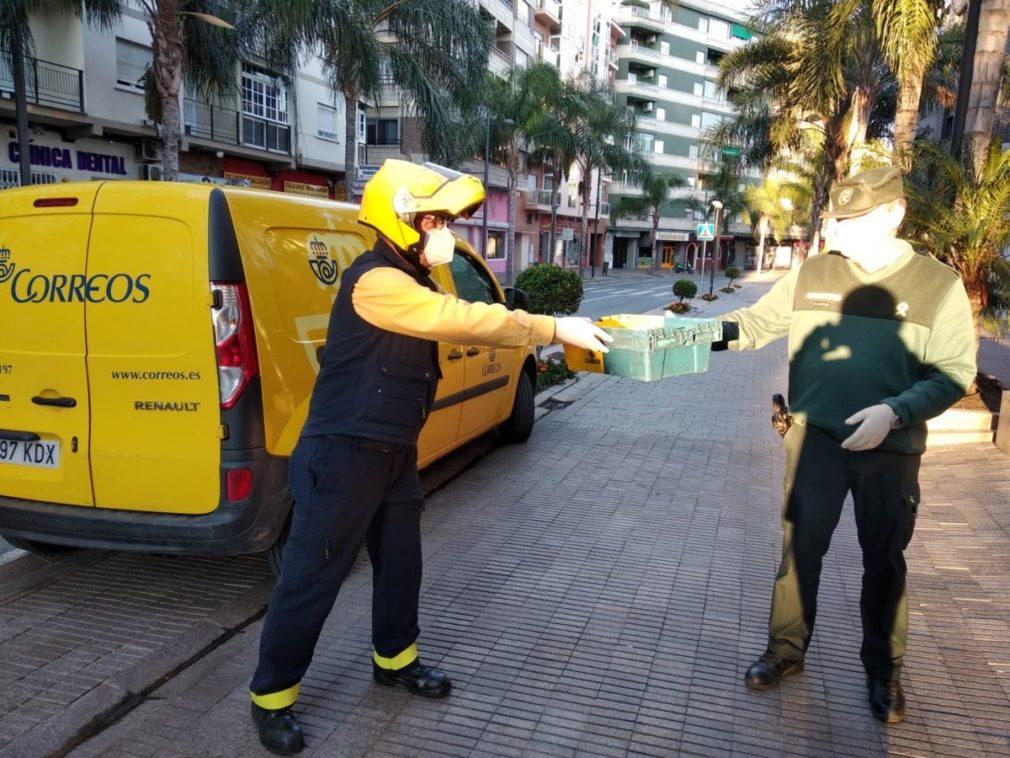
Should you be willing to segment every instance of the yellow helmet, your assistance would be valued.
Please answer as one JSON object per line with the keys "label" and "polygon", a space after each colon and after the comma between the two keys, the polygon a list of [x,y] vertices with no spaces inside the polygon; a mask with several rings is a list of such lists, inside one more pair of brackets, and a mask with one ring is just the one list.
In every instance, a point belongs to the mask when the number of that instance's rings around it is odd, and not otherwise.
{"label": "yellow helmet", "polygon": [[433,163],[415,164],[407,161],[388,159],[364,186],[358,217],[359,222],[373,228],[399,248],[406,251],[421,241],[421,235],[414,225],[416,214],[435,213],[452,218],[469,217],[485,200],[485,191],[479,179]]}

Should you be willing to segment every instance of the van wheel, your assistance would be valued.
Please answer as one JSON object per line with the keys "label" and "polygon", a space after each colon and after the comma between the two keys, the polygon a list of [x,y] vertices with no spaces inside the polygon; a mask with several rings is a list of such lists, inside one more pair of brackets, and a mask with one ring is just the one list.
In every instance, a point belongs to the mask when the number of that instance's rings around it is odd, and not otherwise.
{"label": "van wheel", "polygon": [[290,529],[291,523],[290,513],[277,539],[273,545],[266,551],[265,556],[268,564],[275,577],[280,576],[284,552]]}
{"label": "van wheel", "polygon": [[0,538],[9,543],[12,547],[22,549],[34,554],[44,557],[49,557],[70,552],[77,549],[75,547],[38,541],[10,535],[0,534]]}
{"label": "van wheel", "polygon": [[513,408],[510,417],[499,426],[499,431],[504,441],[508,443],[519,443],[528,440],[533,430],[535,410],[533,385],[527,372],[521,371],[519,378]]}

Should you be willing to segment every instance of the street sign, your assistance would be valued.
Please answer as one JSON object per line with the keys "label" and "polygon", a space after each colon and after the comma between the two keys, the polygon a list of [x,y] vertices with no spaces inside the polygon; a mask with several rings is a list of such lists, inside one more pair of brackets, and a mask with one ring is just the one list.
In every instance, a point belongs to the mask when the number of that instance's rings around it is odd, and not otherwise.
{"label": "street sign", "polygon": [[699,241],[713,241],[715,237],[715,225],[712,223],[701,223],[697,225],[697,231],[696,236]]}

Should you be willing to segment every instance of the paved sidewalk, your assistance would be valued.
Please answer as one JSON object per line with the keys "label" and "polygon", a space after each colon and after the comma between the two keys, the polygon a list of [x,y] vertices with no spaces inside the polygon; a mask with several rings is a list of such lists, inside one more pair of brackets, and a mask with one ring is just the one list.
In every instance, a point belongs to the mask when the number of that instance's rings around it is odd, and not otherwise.
{"label": "paved sidewalk", "polygon": [[[910,568],[911,637],[904,678],[909,702],[907,722],[887,728],[870,717],[858,654],[860,562],[850,507],[846,510],[824,565],[818,623],[806,670],[773,692],[753,693],[742,685],[743,670],[764,647],[766,617],[780,543],[778,510],[783,462],[780,441],[769,425],[769,396],[786,388],[785,347],[780,343],[756,353],[714,355],[710,372],[644,384],[625,379],[589,375],[539,400],[550,404],[528,444],[500,449],[429,499],[423,523],[426,560],[422,599],[422,657],[450,672],[456,685],[450,699],[430,702],[376,686],[370,681],[370,573],[364,557],[354,566],[320,641],[299,705],[312,756],[570,755],[841,756],[1002,756],[1010,753],[1010,491],[1007,460],[990,444],[935,448],[925,455],[919,523],[907,555]],[[247,684],[255,664],[259,621],[166,682],[124,718],[73,751],[71,756],[264,756],[248,718]],[[716,301],[724,309],[754,298],[770,280]]]}

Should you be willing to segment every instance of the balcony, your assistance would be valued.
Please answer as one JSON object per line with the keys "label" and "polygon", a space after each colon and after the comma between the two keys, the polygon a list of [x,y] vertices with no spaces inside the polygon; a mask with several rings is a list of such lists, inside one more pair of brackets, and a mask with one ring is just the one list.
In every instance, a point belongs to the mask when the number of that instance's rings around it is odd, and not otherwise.
{"label": "balcony", "polygon": [[489,58],[489,70],[500,77],[505,79],[512,62],[510,54],[496,46],[492,48],[492,52]]}
{"label": "balcony", "polygon": [[561,8],[558,0],[538,0],[535,12],[535,19],[546,25],[550,31],[555,33],[561,30]]}
{"label": "balcony", "polygon": [[552,191],[548,189],[541,189],[524,192],[524,199],[527,207],[535,207],[539,209],[550,210],[552,201]]}
{"label": "balcony", "polygon": [[621,6],[618,12],[617,19],[620,26],[626,28],[642,28],[657,32],[664,32],[666,23],[662,18],[657,15],[652,15],[650,9],[633,6]]}
{"label": "balcony", "polygon": [[560,52],[559,50],[549,46],[540,46],[539,51],[539,58],[542,62],[550,64],[555,67],[559,67],[560,59]]}
{"label": "balcony", "polygon": [[288,125],[246,114],[236,110],[186,97],[184,101],[184,131],[187,136],[234,145],[257,148],[261,150],[289,155],[291,148],[290,133],[292,128]]}
{"label": "balcony", "polygon": [[[43,106],[80,113],[84,113],[83,92],[83,70],[25,56],[25,67],[26,92],[28,102]],[[13,72],[6,51],[0,51],[0,96],[13,100],[15,96]]]}

